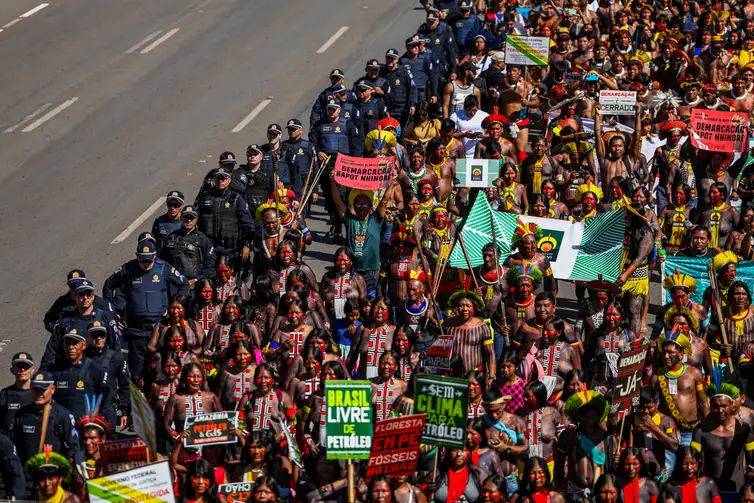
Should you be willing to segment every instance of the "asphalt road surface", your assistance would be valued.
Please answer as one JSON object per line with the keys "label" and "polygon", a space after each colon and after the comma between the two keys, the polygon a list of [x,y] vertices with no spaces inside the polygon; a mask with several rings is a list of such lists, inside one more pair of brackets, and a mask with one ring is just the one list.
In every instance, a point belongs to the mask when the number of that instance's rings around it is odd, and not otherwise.
{"label": "asphalt road surface", "polygon": [[[162,198],[168,190],[180,189],[192,200],[205,173],[214,166],[219,153],[228,149],[243,157],[247,144],[266,142],[266,125],[298,116],[307,125],[311,103],[327,82],[331,68],[345,69],[348,86],[363,73],[364,62],[373,56],[382,61],[386,48],[403,49],[403,42],[424,20],[416,0],[160,0],[46,0],[5,0],[0,5],[0,250],[4,266],[0,271],[0,316],[6,329],[0,335],[0,368],[7,369],[12,353],[23,350],[40,357],[48,337],[40,319],[56,297],[65,291],[65,275],[71,268],[83,268],[99,291],[105,278],[121,264],[133,257],[136,236],[164,209]],[[326,228],[321,207],[317,207],[310,225],[318,242],[310,248],[308,262],[322,275],[335,247],[321,243]]]}

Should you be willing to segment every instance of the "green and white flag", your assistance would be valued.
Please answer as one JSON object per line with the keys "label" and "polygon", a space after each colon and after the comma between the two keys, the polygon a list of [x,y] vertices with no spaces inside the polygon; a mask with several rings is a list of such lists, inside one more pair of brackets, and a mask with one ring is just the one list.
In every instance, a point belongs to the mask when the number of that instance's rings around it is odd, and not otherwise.
{"label": "green and white flag", "polygon": [[[494,222],[501,263],[513,253],[511,249],[511,239],[518,226],[517,218],[526,223],[533,222],[542,227],[543,235],[538,244],[539,251],[547,256],[550,261],[554,277],[558,279],[587,281],[596,280],[601,273],[605,281],[615,282],[619,276],[622,256],[622,246],[625,232],[624,211],[611,211],[599,215],[585,223],[577,223],[561,220],[533,217],[493,211],[483,194],[479,194],[461,231],[471,263],[475,267],[482,264],[482,247],[493,241],[492,226]],[[450,262],[451,267],[466,268],[466,262],[460,245],[456,245],[451,253]]]}

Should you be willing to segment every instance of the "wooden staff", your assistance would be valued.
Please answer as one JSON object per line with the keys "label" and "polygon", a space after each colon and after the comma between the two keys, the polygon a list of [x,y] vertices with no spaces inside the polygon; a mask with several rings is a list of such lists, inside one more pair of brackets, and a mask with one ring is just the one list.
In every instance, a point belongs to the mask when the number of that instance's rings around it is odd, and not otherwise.
{"label": "wooden staff", "polygon": [[625,420],[627,413],[628,412],[624,413],[622,418],[621,421],[621,425],[620,425],[618,441],[617,446],[618,451],[620,451],[622,438],[625,424]]}
{"label": "wooden staff", "polygon": [[314,191],[316,186],[320,179],[322,174],[324,171],[332,156],[328,156],[325,160],[323,164],[318,167],[317,173],[315,176],[309,191],[306,195],[304,199],[302,200],[301,207],[305,206]]}
{"label": "wooden staff", "polygon": [[[717,279],[712,262],[710,262],[708,268],[708,273],[710,281],[711,291],[711,302],[716,314],[717,314],[718,322],[722,339],[724,345],[728,345],[728,340],[724,323],[724,320],[722,312],[722,307],[719,297],[719,291]],[[728,358],[721,355],[720,361],[724,360],[730,364],[729,367],[731,375],[734,375],[734,368],[733,361],[728,362]]]}
{"label": "wooden staff", "polygon": [[276,216],[279,222],[280,219],[279,208],[280,203],[279,200],[279,179],[278,175],[279,165],[279,154],[273,152],[272,156],[273,162],[274,184],[274,190],[275,204]]}
{"label": "wooden staff", "polygon": [[[302,189],[301,196],[303,198],[307,192],[312,172],[314,161],[316,157],[316,154],[312,156],[308,172],[305,183]],[[294,222],[299,217],[303,210],[302,209],[303,205],[300,204],[295,213],[294,218]]]}
{"label": "wooden staff", "polygon": [[464,241],[460,232],[459,231],[457,239],[460,245],[466,261],[469,270],[476,288],[481,288],[474,274],[471,262],[470,263],[470,258],[467,252]]}
{"label": "wooden staff", "polygon": [[47,403],[44,407],[43,411],[43,415],[38,448],[38,452],[40,453],[44,452],[45,441],[49,419],[51,411],[51,403]]}
{"label": "wooden staff", "polygon": [[355,480],[354,467],[352,461],[349,459],[347,463],[347,469],[348,491],[348,503],[355,503]]}
{"label": "wooden staff", "polygon": [[[413,231],[414,236],[417,243],[418,249],[419,254],[422,265],[425,271],[425,274],[429,274],[430,269],[428,263],[427,259],[424,254],[422,248],[421,241],[417,230],[415,226],[411,226]],[[442,324],[440,321],[441,312],[438,304],[435,299],[435,296],[432,288],[429,288],[430,301],[434,310],[435,310],[435,314],[440,330],[441,335],[444,335]],[[428,316],[427,319],[428,322]],[[426,322],[425,325],[426,328]]]}

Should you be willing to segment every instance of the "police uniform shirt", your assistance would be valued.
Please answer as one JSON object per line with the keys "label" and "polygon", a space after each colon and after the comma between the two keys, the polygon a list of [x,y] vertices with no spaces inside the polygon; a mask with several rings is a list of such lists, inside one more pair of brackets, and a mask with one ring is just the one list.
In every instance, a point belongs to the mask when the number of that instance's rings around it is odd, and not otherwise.
{"label": "police uniform shirt", "polygon": [[105,327],[107,331],[107,345],[117,351],[121,350],[120,332],[115,317],[107,311],[100,310],[95,308],[90,315],[82,315],[75,305],[64,308],[56,327],[48,341],[44,354],[40,363],[40,368],[46,368],[54,364],[56,360],[63,358],[63,347],[62,340],[65,334],[75,329],[77,333],[87,336],[89,324],[98,323]]}
{"label": "police uniform shirt", "polygon": [[[68,409],[78,421],[87,414],[85,395],[96,396],[101,395],[103,405],[112,403],[110,379],[108,372],[90,358],[84,356],[75,364],[65,361],[60,362],[49,369],[55,378],[56,384],[54,400]],[[106,412],[110,412],[103,408],[102,413],[107,417]]]}
{"label": "police uniform shirt", "polygon": [[24,469],[18,454],[18,451],[12,441],[4,434],[0,434],[0,452],[3,454],[0,457],[0,478],[2,478],[2,490],[0,490],[0,498],[7,499],[15,498],[18,502],[24,498],[26,481]]}
{"label": "police uniform shirt", "polygon": [[340,117],[335,123],[328,120],[321,120],[310,133],[310,142],[315,146],[317,150],[333,156],[338,153],[357,157],[361,157],[363,141],[360,139],[358,129],[354,123],[350,120]]}
{"label": "police uniform shirt", "polygon": [[[89,346],[84,354],[108,373],[108,383],[110,390],[109,399],[113,400],[117,397],[121,415],[126,416],[130,415],[130,393],[129,389],[130,373],[126,358],[124,353],[107,348],[100,350]],[[112,405],[103,403],[103,410],[107,408],[106,405]],[[109,408],[114,411],[114,406]]]}
{"label": "police uniform shirt", "polygon": [[33,403],[33,395],[31,389],[19,389],[12,385],[0,390],[0,432],[7,434],[10,432],[15,414],[22,408]]}
{"label": "police uniform shirt", "polygon": [[418,99],[417,89],[409,69],[404,66],[397,66],[394,70],[390,71],[383,67],[381,74],[389,83],[390,88],[386,98],[391,111],[402,110],[407,107],[416,106]]}
{"label": "police uniform shirt", "polygon": [[214,281],[216,275],[215,266],[216,258],[214,249],[210,240],[204,233],[195,228],[188,236],[184,227],[174,232],[166,239],[164,248],[160,250],[160,257],[167,262],[173,264],[187,279],[209,279]]}
{"label": "police uniform shirt", "polygon": [[[75,418],[65,407],[52,401],[46,434],[44,443],[52,445],[53,452],[59,453],[67,458],[73,458],[78,463],[83,461],[82,451],[80,450],[78,433],[75,427]],[[22,463],[26,462],[29,458],[38,453],[43,415],[43,410],[32,404],[20,409],[14,418],[11,434],[11,439],[17,448],[18,455]]]}
{"label": "police uniform shirt", "polygon": [[156,240],[156,245],[158,250],[162,248],[167,237],[173,232],[181,228],[183,226],[180,218],[173,220],[169,218],[167,214],[163,214],[156,218],[154,221],[152,229],[152,234]]}
{"label": "police uniform shirt", "polygon": [[[53,332],[65,307],[74,307],[77,305],[71,296],[70,290],[64,294],[57,298],[45,315],[43,321],[48,332]],[[112,304],[96,294],[92,305],[97,309],[105,311],[110,314],[113,319],[115,319],[115,311]]]}
{"label": "police uniform shirt", "polygon": [[216,254],[221,252],[216,248],[224,248],[226,252],[233,253],[251,241],[254,231],[255,225],[250,213],[248,204],[245,199],[232,190],[220,191],[213,187],[210,191],[204,194],[196,208],[199,214],[198,223],[198,229],[206,234],[216,249]]}
{"label": "police uniform shirt", "polygon": [[316,156],[313,148],[309,141],[300,137],[297,141],[287,140],[283,142],[282,148],[286,162],[291,169],[291,177],[293,188],[297,195],[301,197],[300,191],[310,168],[311,162]]}
{"label": "police uniform shirt", "polygon": [[282,146],[277,150],[273,151],[267,143],[266,145],[261,146],[262,156],[261,168],[264,169],[270,181],[269,189],[272,189],[274,181],[274,165],[273,154],[279,154],[278,165],[278,181],[283,183],[285,186],[289,186],[291,182],[291,172],[283,151]]}

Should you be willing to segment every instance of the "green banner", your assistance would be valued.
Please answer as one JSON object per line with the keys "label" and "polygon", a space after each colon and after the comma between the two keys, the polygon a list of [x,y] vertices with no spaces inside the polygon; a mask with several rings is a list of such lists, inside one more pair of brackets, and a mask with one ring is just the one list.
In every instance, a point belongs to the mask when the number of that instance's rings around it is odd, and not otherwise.
{"label": "green banner", "polygon": [[372,439],[372,407],[371,400],[372,390],[370,381],[325,381],[326,439],[326,459],[368,459],[370,455]]}
{"label": "green banner", "polygon": [[463,448],[465,444],[465,433],[468,411],[468,380],[426,375],[419,375],[416,384],[417,393],[414,408],[414,414],[426,414],[427,418],[422,437],[422,443],[454,448]]}
{"label": "green banner", "polygon": [[[663,279],[667,276],[672,275],[677,268],[681,273],[692,277],[696,280],[698,285],[694,293],[690,296],[691,300],[697,303],[702,303],[704,291],[710,286],[708,271],[708,265],[711,259],[703,258],[676,256],[667,256],[665,262],[663,273]],[[743,281],[749,285],[754,285],[754,261],[742,261],[737,265],[736,279]],[[666,290],[665,295],[665,303],[671,302],[670,295]]]}

